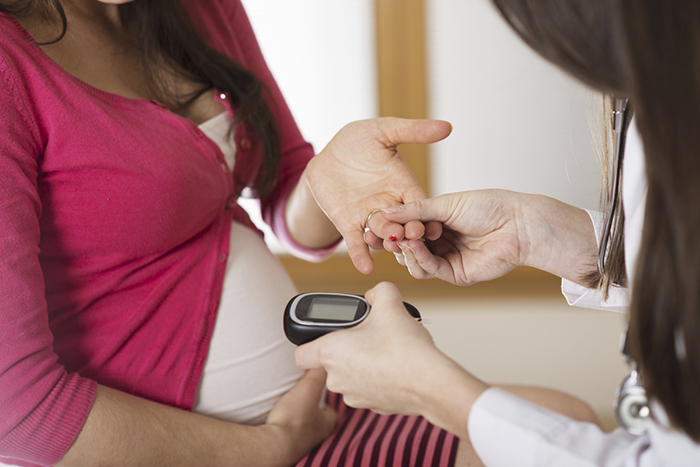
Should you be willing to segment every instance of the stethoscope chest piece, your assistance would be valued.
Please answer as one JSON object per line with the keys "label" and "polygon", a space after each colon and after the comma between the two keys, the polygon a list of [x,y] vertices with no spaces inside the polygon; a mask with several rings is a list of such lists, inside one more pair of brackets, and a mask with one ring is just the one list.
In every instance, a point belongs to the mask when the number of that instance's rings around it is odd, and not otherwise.
{"label": "stethoscope chest piece", "polygon": [[617,422],[631,434],[636,435],[641,435],[646,432],[650,417],[650,411],[647,397],[644,389],[641,384],[638,372],[634,369],[629,376],[625,378],[618,388],[614,406],[614,411]]}
{"label": "stethoscope chest piece", "polygon": [[624,332],[621,337],[621,351],[626,358],[628,363],[632,368],[631,372],[622,382],[617,388],[615,400],[613,404],[614,412],[616,418],[619,425],[631,434],[636,435],[641,435],[646,433],[651,414],[647,395],[642,383],[642,378],[638,370],[637,364],[628,345],[628,332]]}

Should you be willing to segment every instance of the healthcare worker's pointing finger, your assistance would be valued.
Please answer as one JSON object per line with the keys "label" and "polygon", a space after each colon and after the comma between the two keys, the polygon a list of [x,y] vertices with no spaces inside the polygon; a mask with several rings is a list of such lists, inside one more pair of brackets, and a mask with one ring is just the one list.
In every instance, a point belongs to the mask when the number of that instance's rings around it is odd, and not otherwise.
{"label": "healthcare worker's pointing finger", "polygon": [[458,198],[446,195],[435,198],[419,200],[400,206],[384,209],[382,214],[385,219],[395,222],[404,223],[414,220],[418,220],[424,223],[434,221],[445,223],[459,213],[462,207]]}

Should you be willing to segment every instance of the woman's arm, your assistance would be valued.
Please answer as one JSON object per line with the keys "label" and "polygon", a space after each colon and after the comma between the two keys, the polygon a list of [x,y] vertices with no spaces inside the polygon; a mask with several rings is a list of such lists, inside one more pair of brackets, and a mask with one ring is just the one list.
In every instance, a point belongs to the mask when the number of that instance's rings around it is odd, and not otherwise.
{"label": "woman's arm", "polygon": [[526,249],[523,255],[523,265],[533,267],[553,274],[576,283],[582,284],[582,277],[596,270],[598,246],[592,221],[588,213],[584,210],[546,196],[521,194],[521,229],[524,233],[524,242]]}
{"label": "woman's arm", "polygon": [[342,236],[315,200],[307,181],[306,171],[305,170],[299,181],[289,196],[286,207],[285,216],[288,231],[292,237],[299,245],[311,249],[321,249],[332,245],[338,242]]}
{"label": "woman's arm", "polygon": [[403,254],[403,261],[415,278],[436,278],[460,285],[468,285],[500,277],[517,266],[530,266],[546,271],[577,283],[582,283],[582,278],[596,268],[597,246],[593,225],[587,212],[549,197],[498,190],[482,190],[445,195],[400,206],[381,214],[388,220],[401,223],[417,220],[442,222],[445,229],[440,240],[424,242],[415,240],[398,242]]}
{"label": "woman's arm", "polygon": [[301,458],[330,434],[335,424],[336,416],[330,408],[319,409],[318,402],[324,387],[325,374],[319,370],[307,374],[295,387],[282,397],[270,414],[266,424],[258,426],[243,426],[217,420],[147,400],[105,387],[99,386],[92,408],[80,433],[58,465],[62,467],[103,465],[174,466],[249,466],[253,465],[288,466]]}

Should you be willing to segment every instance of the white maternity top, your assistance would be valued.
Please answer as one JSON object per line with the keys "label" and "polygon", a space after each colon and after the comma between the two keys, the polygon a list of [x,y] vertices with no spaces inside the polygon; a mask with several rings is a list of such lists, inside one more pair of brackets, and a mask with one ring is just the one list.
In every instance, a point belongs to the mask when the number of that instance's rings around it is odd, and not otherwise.
{"label": "white maternity top", "polygon": [[[303,373],[295,364],[293,354],[294,347],[285,337],[282,324],[283,312],[288,300],[296,294],[296,289],[277,257],[270,252],[259,234],[239,223],[234,221],[231,229],[230,248],[217,318],[207,359],[196,396],[193,412],[241,424],[262,424],[277,400],[299,380]],[[230,118],[226,113],[200,124],[200,129],[220,147],[230,168],[234,168],[236,150],[234,142],[229,136]]]}

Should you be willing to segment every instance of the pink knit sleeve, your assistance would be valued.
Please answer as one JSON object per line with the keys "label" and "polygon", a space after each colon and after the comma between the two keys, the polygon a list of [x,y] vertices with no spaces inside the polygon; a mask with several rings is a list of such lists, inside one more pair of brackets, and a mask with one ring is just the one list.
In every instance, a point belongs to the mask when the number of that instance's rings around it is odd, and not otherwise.
{"label": "pink knit sleeve", "polygon": [[261,209],[263,217],[285,248],[296,256],[311,261],[320,261],[332,253],[337,244],[324,249],[310,249],[297,244],[288,232],[284,216],[287,199],[298,182],[306,166],[315,153],[311,144],[304,140],[281,92],[264,59],[245,11],[239,0],[230,1],[230,15],[232,26],[242,51],[245,55],[246,66],[258,76],[268,88],[271,107],[277,118],[281,142],[281,159],[277,187],[271,195],[261,201]]}
{"label": "pink knit sleeve", "polygon": [[23,465],[52,465],[60,460],[75,439],[90,409],[97,383],[69,373],[60,365],[52,346],[53,337],[49,327],[43,277],[38,257],[39,252],[41,203],[37,193],[37,161],[43,147],[36,124],[24,103],[22,90],[14,79],[16,73],[0,55],[0,121],[0,457],[21,461]]}

